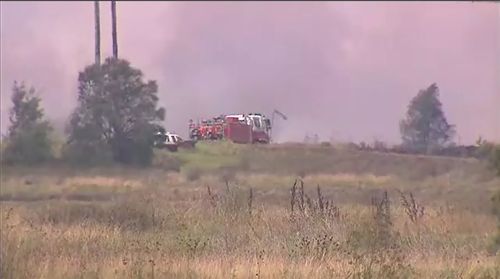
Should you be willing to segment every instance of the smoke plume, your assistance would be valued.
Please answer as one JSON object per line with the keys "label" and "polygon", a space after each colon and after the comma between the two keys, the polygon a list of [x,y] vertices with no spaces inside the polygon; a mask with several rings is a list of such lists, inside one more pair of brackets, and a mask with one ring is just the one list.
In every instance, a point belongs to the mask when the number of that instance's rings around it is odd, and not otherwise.
{"label": "smoke plume", "polygon": [[[261,112],[270,115],[275,108],[289,116],[287,121],[277,119],[274,134],[279,141],[302,140],[306,134],[318,134],[321,139],[370,141],[375,138],[393,143],[399,142],[399,121],[404,115],[409,101],[420,90],[436,82],[440,88],[443,105],[449,122],[456,124],[461,143],[471,143],[479,136],[500,141],[500,5],[495,3],[446,3],[266,2],[117,2],[119,56],[142,70],[147,78],[158,80],[161,102],[167,111],[166,128],[186,136],[188,120],[228,113]],[[23,80],[39,89],[47,115],[61,127],[75,105],[77,74],[87,65],[94,62],[93,2],[2,2],[1,25],[1,99],[2,132],[6,131],[13,80]],[[101,51],[103,58],[111,55],[111,21],[109,2],[101,2]]]}

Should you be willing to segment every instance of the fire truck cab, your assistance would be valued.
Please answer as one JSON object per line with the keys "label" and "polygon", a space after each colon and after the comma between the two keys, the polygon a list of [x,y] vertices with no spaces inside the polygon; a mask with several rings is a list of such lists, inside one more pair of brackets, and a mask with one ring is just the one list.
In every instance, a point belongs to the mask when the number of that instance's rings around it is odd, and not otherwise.
{"label": "fire truck cab", "polygon": [[269,143],[270,139],[269,133],[271,129],[271,124],[270,120],[263,115],[259,113],[251,113],[247,116],[250,118],[252,122],[252,126],[253,142],[260,143]]}

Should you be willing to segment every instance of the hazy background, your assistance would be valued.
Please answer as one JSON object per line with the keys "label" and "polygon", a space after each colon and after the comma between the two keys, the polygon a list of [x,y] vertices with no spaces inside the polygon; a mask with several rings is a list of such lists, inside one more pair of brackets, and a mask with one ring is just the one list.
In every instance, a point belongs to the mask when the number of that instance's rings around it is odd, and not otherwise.
{"label": "hazy background", "polygon": [[[293,2],[258,3],[242,2],[117,2],[119,55],[144,71],[145,78],[158,80],[161,103],[167,110],[166,126],[170,130],[186,136],[188,119],[227,113],[262,112],[270,115],[274,107],[290,116],[288,121],[277,120],[274,134],[277,140],[302,140],[306,134],[318,134],[321,140],[356,141],[377,139],[393,143],[399,142],[399,122],[405,112],[409,101],[419,90],[436,81],[441,91],[441,98],[449,122],[456,124],[461,143],[472,143],[479,136],[492,140],[500,140],[500,3],[457,2],[427,3]],[[1,2],[1,132],[6,132],[13,80],[23,80],[39,89],[47,116],[60,128],[75,105],[78,71],[94,61],[94,25],[93,2]],[[101,2],[101,51],[104,57],[111,56],[110,3]]]}

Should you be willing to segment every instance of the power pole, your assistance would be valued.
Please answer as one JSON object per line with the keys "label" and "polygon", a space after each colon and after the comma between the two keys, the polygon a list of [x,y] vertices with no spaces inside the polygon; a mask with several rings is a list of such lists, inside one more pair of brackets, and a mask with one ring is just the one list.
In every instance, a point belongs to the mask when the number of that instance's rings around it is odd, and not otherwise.
{"label": "power pole", "polygon": [[99,5],[99,1],[94,1],[95,24],[95,63],[96,65],[100,65],[101,58],[100,55],[100,18]]}
{"label": "power pole", "polygon": [[113,52],[113,57],[116,59],[118,59],[118,52],[117,35],[116,16],[116,1],[114,0],[112,0],[111,3],[112,24],[112,32]]}

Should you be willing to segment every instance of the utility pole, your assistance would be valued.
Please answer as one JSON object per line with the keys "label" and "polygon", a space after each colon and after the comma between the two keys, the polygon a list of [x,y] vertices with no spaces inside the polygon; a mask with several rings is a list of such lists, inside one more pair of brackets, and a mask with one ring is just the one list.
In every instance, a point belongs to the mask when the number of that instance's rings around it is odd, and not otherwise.
{"label": "utility pole", "polygon": [[95,24],[95,63],[96,65],[100,65],[101,58],[100,55],[100,18],[99,5],[99,1],[94,1]]}
{"label": "utility pole", "polygon": [[116,59],[118,59],[118,52],[117,35],[116,16],[116,1],[114,0],[112,0],[111,3],[112,24],[112,32],[113,52],[113,57]]}

